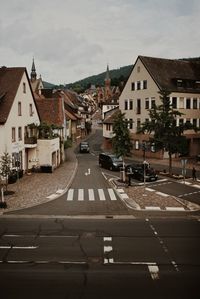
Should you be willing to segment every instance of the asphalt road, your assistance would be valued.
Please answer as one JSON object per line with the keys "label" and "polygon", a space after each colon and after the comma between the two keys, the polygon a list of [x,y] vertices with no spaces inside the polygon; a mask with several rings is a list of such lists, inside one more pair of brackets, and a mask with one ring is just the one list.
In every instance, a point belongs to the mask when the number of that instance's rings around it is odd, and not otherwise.
{"label": "asphalt road", "polygon": [[158,181],[152,184],[151,184],[150,188],[160,192],[175,196],[175,197],[189,201],[200,205],[200,188],[193,187],[193,186],[182,183],[169,180],[164,181],[166,182],[160,182]]}
{"label": "asphalt road", "polygon": [[137,219],[128,220],[113,219],[91,220],[52,218],[46,219],[42,218],[30,219],[2,217],[0,221],[0,278],[1,298],[38,298],[54,298],[58,299],[73,298],[183,298],[197,298],[199,290],[200,268],[200,259],[199,255],[200,249],[200,222],[196,220],[180,220],[176,219],[166,220],[159,219],[155,220],[145,219],[141,220]]}

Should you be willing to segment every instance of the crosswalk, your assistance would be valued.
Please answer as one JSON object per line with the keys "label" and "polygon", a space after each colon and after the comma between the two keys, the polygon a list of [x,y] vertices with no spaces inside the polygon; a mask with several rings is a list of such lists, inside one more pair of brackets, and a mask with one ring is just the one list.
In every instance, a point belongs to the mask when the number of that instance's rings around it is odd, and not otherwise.
{"label": "crosswalk", "polygon": [[67,197],[66,200],[69,201],[75,201],[73,200],[82,201],[96,201],[94,200],[104,201],[108,200],[115,201],[117,200],[116,194],[112,188],[102,189],[84,189],[80,188],[78,189],[69,189],[67,193]]}

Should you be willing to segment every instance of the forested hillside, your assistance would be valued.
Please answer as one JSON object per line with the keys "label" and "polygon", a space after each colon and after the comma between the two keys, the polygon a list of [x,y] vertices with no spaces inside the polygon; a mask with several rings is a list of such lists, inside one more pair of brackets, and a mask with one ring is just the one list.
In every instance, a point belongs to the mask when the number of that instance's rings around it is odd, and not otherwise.
{"label": "forested hillside", "polygon": [[[99,86],[104,86],[104,83],[106,72],[104,72],[97,75],[94,75],[67,85],[67,88],[71,88],[77,92],[82,92],[84,91],[92,85]],[[110,76],[111,80],[111,85],[114,86],[118,86],[121,81],[122,81],[126,82],[129,76],[132,69],[133,65],[127,65],[129,66],[125,66],[118,69],[114,69],[109,71]]]}

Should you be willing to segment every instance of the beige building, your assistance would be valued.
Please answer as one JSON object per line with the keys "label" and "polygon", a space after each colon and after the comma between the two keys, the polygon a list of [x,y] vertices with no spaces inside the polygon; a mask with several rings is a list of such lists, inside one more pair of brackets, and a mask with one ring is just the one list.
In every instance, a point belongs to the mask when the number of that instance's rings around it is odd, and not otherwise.
{"label": "beige building", "polygon": [[[180,117],[177,117],[177,126],[188,121],[194,124],[198,127],[200,126],[200,60],[196,59],[186,60],[175,60],[138,56],[132,71],[119,99],[119,108],[129,121],[130,122],[129,127],[133,143],[133,154],[140,157],[143,153],[142,148],[142,143],[149,140],[149,135],[140,134],[136,134],[138,127],[149,118],[149,109],[151,109],[155,103],[160,105],[160,95],[157,93],[161,90],[168,90],[170,93],[170,99],[174,109],[179,111],[184,114]],[[185,134],[187,138],[189,146],[189,156],[195,156],[200,153],[200,133],[196,133],[192,130],[187,130]],[[146,153],[146,157],[153,157],[162,158],[167,154],[163,152],[154,152],[154,147],[150,144]]]}

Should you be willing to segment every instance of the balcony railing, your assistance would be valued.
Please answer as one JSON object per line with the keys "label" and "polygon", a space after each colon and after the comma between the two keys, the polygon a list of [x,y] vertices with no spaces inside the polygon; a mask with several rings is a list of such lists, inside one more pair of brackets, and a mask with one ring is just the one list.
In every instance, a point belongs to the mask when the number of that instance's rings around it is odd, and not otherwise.
{"label": "balcony railing", "polygon": [[36,144],[37,142],[37,137],[35,136],[29,137],[25,136],[24,142],[26,143],[24,144]]}

